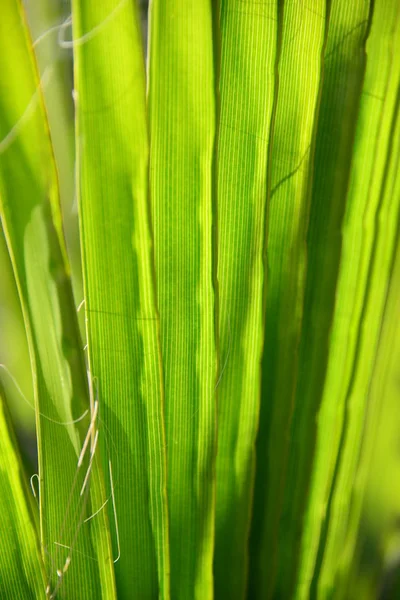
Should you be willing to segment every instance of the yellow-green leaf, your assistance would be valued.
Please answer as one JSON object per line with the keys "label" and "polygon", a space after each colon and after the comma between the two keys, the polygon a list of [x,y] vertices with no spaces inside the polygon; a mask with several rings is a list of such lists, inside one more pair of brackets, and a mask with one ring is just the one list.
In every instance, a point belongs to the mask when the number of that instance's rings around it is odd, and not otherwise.
{"label": "yellow-green leaf", "polygon": [[215,335],[214,288],[216,276],[212,228],[215,223],[215,163],[214,135],[215,127],[215,95],[212,8],[211,0],[155,0],[151,5],[149,77],[149,110],[151,143],[150,175],[158,301],[160,313],[161,343],[165,377],[165,398],[168,468],[168,488],[170,524],[171,576],[171,598],[204,600],[211,598],[213,585],[212,568],[214,529],[216,395],[215,391],[217,363]]}
{"label": "yellow-green leaf", "polygon": [[21,460],[18,454],[10,420],[1,387],[0,388],[0,529],[1,533],[0,556],[0,595],[5,600],[15,600],[15,598],[23,598],[27,600],[34,600],[44,596],[46,582],[44,566],[41,557],[37,526],[32,511],[32,507],[27,496],[27,486]]}
{"label": "yellow-green leaf", "polygon": [[112,502],[108,504],[114,550],[118,598],[169,598],[169,557],[166,491],[166,469],[163,404],[163,385],[159,341],[159,317],[155,300],[154,270],[149,212],[148,167],[148,141],[145,98],[145,73],[140,30],[133,2],[112,0],[73,0],[74,34],[77,170],[89,360],[92,373],[97,382],[100,415],[106,434],[102,444],[104,464],[111,460],[114,484],[115,515]]}
{"label": "yellow-green leaf", "polygon": [[[98,469],[94,467],[92,481],[96,503],[91,507],[88,501],[88,490],[81,496],[86,469],[77,467],[82,442],[90,422],[87,382],[82,349],[73,300],[59,207],[57,176],[42,98],[42,86],[51,85],[51,70],[38,79],[22,6],[17,0],[7,0],[2,6],[0,25],[0,195],[1,216],[19,292],[29,346],[34,385],[39,460],[40,502],[40,540],[50,594],[66,597],[102,598],[102,589],[109,599],[113,597],[113,574],[110,568],[110,547],[105,512],[87,524],[83,520],[105,500]],[[80,418],[78,427],[72,422]],[[88,467],[88,455],[84,464]]]}

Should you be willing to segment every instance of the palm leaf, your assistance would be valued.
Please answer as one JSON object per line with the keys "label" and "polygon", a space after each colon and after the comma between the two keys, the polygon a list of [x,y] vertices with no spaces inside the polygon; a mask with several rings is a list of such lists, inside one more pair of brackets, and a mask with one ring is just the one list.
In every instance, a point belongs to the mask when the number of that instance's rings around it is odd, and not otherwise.
{"label": "palm leaf", "polygon": [[219,135],[218,142],[218,274],[220,298],[219,318],[221,363],[218,385],[218,435],[215,576],[215,594],[217,598],[242,598],[245,591],[248,566],[247,543],[249,533],[255,463],[254,450],[259,411],[260,383],[260,363],[262,354],[263,330],[264,257],[266,233],[266,216],[268,175],[267,160],[270,153],[270,135],[273,122],[277,85],[275,67],[278,57],[278,2],[242,4],[229,0],[222,0],[221,5],[220,24],[221,46]]}
{"label": "palm leaf", "polygon": [[[299,125],[303,132],[305,147],[309,144],[312,160],[308,184],[306,154],[297,154],[297,162],[289,172],[290,179],[303,175],[305,186],[298,219],[282,202],[274,208],[275,197],[289,181],[279,178],[272,191],[268,247],[271,251],[272,271],[267,293],[267,322],[263,401],[270,404],[262,416],[259,440],[259,451],[268,452],[267,483],[263,482],[261,468],[259,490],[267,489],[266,517],[260,534],[257,530],[259,521],[255,520],[255,539],[260,549],[258,568],[258,594],[276,594],[288,597],[293,594],[299,560],[313,561],[315,539],[303,538],[304,512],[308,511],[312,518],[321,514],[321,503],[315,503],[307,498],[315,452],[316,429],[313,423],[321,402],[328,359],[330,326],[332,322],[341,248],[340,226],[342,222],[348,185],[356,119],[365,67],[364,49],[371,12],[368,2],[345,3],[335,0],[327,5],[326,24],[322,6],[303,11],[301,27],[296,35],[298,39],[306,21],[321,33],[304,38],[305,45],[319,38],[319,48],[315,47],[314,62],[310,62],[311,49],[304,49],[305,65],[314,65],[314,96],[317,100],[313,129],[304,121],[305,107],[300,114]],[[308,598],[310,579],[309,574],[298,581],[298,595]],[[284,86],[285,35],[279,69],[279,83]],[[328,441],[335,432],[330,423],[320,430],[320,435]],[[279,174],[280,165],[274,168],[274,160],[283,159],[277,149],[272,158],[272,170]],[[289,93],[289,97],[299,99],[299,84]],[[322,77],[318,66],[321,50],[323,54]],[[305,90],[304,101],[306,107],[312,99]],[[279,97],[275,135],[279,130]],[[286,116],[287,98],[282,108],[283,120]],[[288,52],[292,41],[288,32],[287,38]],[[288,70],[288,81],[293,80],[293,74]],[[299,553],[299,544],[302,540],[303,554]],[[286,134],[280,143],[288,143]],[[279,244],[274,252],[275,238]],[[276,263],[276,280],[273,272]]]}
{"label": "palm leaf", "polygon": [[[39,459],[41,545],[51,594],[82,595],[88,598],[101,597],[99,569],[108,574],[102,582],[105,590],[112,590],[112,573],[108,567],[109,552],[104,513],[89,525],[82,522],[90,507],[86,507],[87,491],[82,498],[80,491],[86,470],[77,471],[77,462],[83,437],[90,421],[86,376],[68,270],[59,209],[56,172],[40,88],[49,81],[50,72],[38,82],[22,8],[17,0],[8,0],[3,7],[0,29],[1,62],[0,97],[0,136],[2,140],[0,160],[0,196],[2,221],[18,287],[29,345],[34,383]],[[94,469],[94,500],[104,499],[98,472]],[[80,421],[80,433],[72,422],[82,414],[88,415]]]}
{"label": "palm leaf", "polygon": [[214,534],[214,478],[216,406],[215,390],[217,365],[215,335],[214,290],[216,275],[213,240],[213,228],[216,204],[213,195],[215,171],[214,156],[215,101],[212,9],[209,0],[197,0],[164,2],[157,0],[152,3],[150,28],[149,109],[151,144],[150,174],[158,300],[160,313],[162,351],[165,377],[166,428],[168,451],[168,485],[170,520],[171,592],[172,598],[210,598],[212,594],[212,565]]}
{"label": "palm leaf", "polygon": [[0,587],[2,598],[12,600],[16,598],[24,598],[33,600],[42,596],[46,585],[44,565],[41,561],[37,526],[35,522],[27,495],[25,476],[12,431],[11,423],[5,403],[3,391],[0,386],[0,529],[2,533],[2,542],[0,546]]}
{"label": "palm leaf", "polygon": [[[343,309],[352,310],[346,336],[339,350],[345,358],[345,370],[338,373],[339,359],[328,366],[335,371],[335,381],[341,380],[341,391],[333,393],[331,380],[327,380],[322,403],[343,405],[340,444],[338,450],[326,518],[329,522],[329,533],[321,540],[324,550],[318,585],[319,594],[324,597],[337,585],[336,576],[348,571],[359,519],[355,508],[350,521],[348,506],[349,491],[356,480],[353,496],[362,498],[363,486],[356,472],[366,417],[377,422],[383,403],[369,398],[370,393],[377,395],[375,379],[381,380],[383,364],[391,365],[388,359],[394,341],[390,334],[386,343],[383,328],[388,329],[387,320],[392,313],[386,314],[389,290],[396,287],[396,281],[393,277],[393,266],[399,242],[399,227],[400,205],[399,199],[400,121],[399,117],[400,95],[400,66],[395,58],[400,51],[400,11],[397,1],[376,7],[367,49],[368,65],[360,110],[359,128],[355,146],[357,160],[352,171],[344,228],[342,258],[332,334],[332,340],[342,339]],[[349,552],[338,562],[337,557],[346,539]],[[361,161],[368,148],[369,167]],[[383,45],[381,41],[385,26],[388,43]],[[328,440],[325,435],[319,446],[325,448]],[[349,280],[357,284],[350,295]],[[349,271],[352,265],[357,265],[356,273]],[[377,60],[380,47],[382,52],[381,60]],[[325,414],[321,410],[321,426]],[[366,168],[371,177],[365,177]],[[382,83],[378,88],[379,75]]]}
{"label": "palm leaf", "polygon": [[[397,449],[398,431],[400,420],[400,409],[398,400],[399,388],[400,338],[398,311],[400,300],[400,244],[397,243],[393,259],[377,349],[366,401],[367,410],[363,426],[363,436],[354,479],[356,483],[353,487],[347,519],[349,526],[342,541],[342,550],[335,574],[335,586],[338,590],[338,598],[346,598],[351,594],[373,599],[379,596],[386,598],[397,597],[395,586],[398,579],[398,531],[399,465]],[[376,540],[371,552],[370,538]],[[399,184],[397,175],[397,190]]]}
{"label": "palm leaf", "polygon": [[[330,335],[335,305],[335,293],[339,270],[342,241],[340,231],[345,210],[356,121],[365,70],[365,47],[372,11],[369,2],[360,1],[350,4],[337,0],[330,6],[328,35],[324,53],[323,78],[316,144],[314,173],[307,244],[308,256],[302,334],[299,350],[299,370],[291,432],[292,437],[283,510],[284,519],[280,535],[280,541],[278,585],[282,593],[290,593],[293,583],[281,561],[289,561],[296,568],[298,563],[299,547],[303,533],[303,515],[306,510],[312,464],[315,457],[316,429],[313,423],[321,403],[328,362]],[[318,433],[327,440],[338,433],[335,426],[330,423]],[[323,504],[313,502],[312,497],[308,502],[309,513],[323,515]],[[299,581],[299,595],[308,598],[310,578]],[[316,548],[308,544],[302,547],[309,560]]]}
{"label": "palm leaf", "polygon": [[89,359],[92,372],[97,381],[101,419],[107,434],[102,441],[104,463],[111,461],[113,472],[116,516],[110,511],[114,543],[115,569],[119,598],[169,597],[169,556],[166,493],[166,468],[163,411],[163,387],[159,341],[159,319],[155,301],[148,191],[148,137],[146,128],[145,75],[140,30],[132,3],[109,0],[105,2],[75,0],[73,4],[75,69],[75,93],[77,113],[77,140],[80,217]]}
{"label": "palm leaf", "polygon": [[[7,597],[79,598],[268,599],[274,598],[371,599],[388,592],[398,557],[398,485],[389,480],[397,471],[399,254],[400,190],[400,6],[398,0],[316,0],[312,2],[221,0],[153,0],[151,7],[147,82],[140,27],[135,3],[130,0],[72,0],[72,18],[61,25],[49,23],[54,6],[49,0],[39,0],[26,9],[36,44],[30,39],[21,0],[5,0],[0,25],[0,204],[2,222],[20,298],[30,353],[34,387],[39,459],[38,519],[32,508],[3,397],[0,401],[0,519],[7,536],[0,550],[0,592]],[[77,229],[78,220],[60,215],[59,195],[67,208],[72,197],[72,100],[63,100],[59,52],[74,57],[76,176],[83,269],[86,347],[80,338],[63,229]],[[72,235],[72,257],[80,255]]]}
{"label": "palm leaf", "polygon": [[261,595],[271,593],[277,568],[277,540],[288,454],[288,435],[293,407],[293,396],[296,383],[298,354],[303,308],[306,271],[306,235],[309,216],[316,134],[320,97],[322,51],[326,40],[327,18],[324,2],[315,2],[312,8],[289,3],[279,13],[279,27],[280,45],[276,99],[274,109],[274,124],[271,136],[268,195],[269,208],[267,250],[266,254],[265,345],[263,363],[261,415],[257,446],[258,459],[251,551],[255,558],[255,566],[250,575],[250,590]]}

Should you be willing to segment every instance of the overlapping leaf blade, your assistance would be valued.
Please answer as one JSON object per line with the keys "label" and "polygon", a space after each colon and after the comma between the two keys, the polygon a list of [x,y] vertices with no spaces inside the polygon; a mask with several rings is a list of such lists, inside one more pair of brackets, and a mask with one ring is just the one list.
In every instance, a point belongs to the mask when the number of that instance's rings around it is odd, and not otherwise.
{"label": "overlapping leaf blade", "polygon": [[[20,296],[30,351],[35,391],[39,461],[41,542],[50,593],[56,592],[60,595],[102,598],[99,571],[108,574],[103,578],[104,590],[112,593],[112,573],[109,569],[109,548],[104,513],[90,525],[82,522],[88,511],[87,494],[80,496],[85,470],[76,471],[81,440],[78,429],[71,422],[85,412],[89,413],[86,376],[64,245],[58,199],[56,172],[40,88],[51,81],[51,72],[38,81],[21,4],[15,0],[7,0],[2,7],[0,30],[1,89],[0,94],[0,190],[1,216]],[[94,467],[92,480],[99,505],[103,499],[98,470]],[[82,437],[91,419],[89,414],[80,423]],[[72,562],[68,568],[67,556]],[[91,532],[95,537],[92,545]]]}
{"label": "overlapping leaf blade", "polygon": [[[327,372],[319,419],[319,434],[317,444],[317,459],[315,464],[303,546],[300,584],[306,596],[315,559],[316,545],[323,525],[319,554],[319,563],[326,546],[325,567],[318,589],[323,598],[335,579],[336,570],[341,568],[337,560],[338,550],[343,548],[343,537],[348,527],[352,528],[347,516],[347,510],[363,428],[367,406],[368,389],[373,371],[373,361],[378,337],[390,267],[395,233],[393,229],[397,220],[398,201],[392,187],[389,192],[382,188],[386,162],[391,159],[392,149],[388,147],[390,137],[395,130],[396,108],[393,104],[398,86],[391,47],[397,2],[379,3],[374,8],[372,27],[367,46],[367,66],[360,104],[357,129],[353,153],[352,168],[343,227],[343,241]],[[375,248],[384,241],[387,245],[383,256],[375,256]],[[385,217],[388,203],[393,204],[390,218]],[[326,504],[326,515],[314,507]],[[318,578],[317,572],[314,576],[315,583]],[[349,555],[346,560],[349,567]],[[381,196],[386,193],[386,200]]]}
{"label": "overlapping leaf blade", "polygon": [[268,193],[269,211],[266,262],[265,342],[262,369],[261,411],[257,447],[258,460],[251,551],[255,558],[255,563],[250,575],[250,589],[255,596],[262,597],[272,593],[278,564],[278,535],[288,457],[288,443],[298,368],[298,350],[301,332],[307,260],[306,238],[311,198],[316,137],[319,109],[323,50],[326,39],[328,17],[325,2],[314,2],[312,8],[290,3],[285,4],[279,15],[281,34],[281,49],[277,67],[279,84],[276,102],[269,163],[270,176]]}
{"label": "overlapping leaf blade", "polygon": [[[341,379],[340,395],[332,392],[327,379],[323,401],[330,404],[343,402],[344,411],[340,442],[326,517],[329,521],[326,535],[320,540],[324,547],[318,586],[319,597],[326,597],[337,587],[336,576],[341,577],[350,568],[358,521],[356,505],[363,496],[364,485],[360,476],[356,477],[357,467],[366,419],[377,421],[385,398],[377,401],[379,385],[383,385],[384,356],[387,364],[393,342],[390,334],[382,331],[383,321],[388,329],[386,309],[390,287],[396,289],[396,283],[393,279],[393,266],[399,243],[400,203],[399,191],[400,145],[400,65],[396,58],[400,51],[400,8],[398,2],[389,2],[375,8],[368,54],[368,59],[372,64],[366,76],[355,153],[357,162],[353,170],[343,234],[343,250],[332,335],[332,339],[336,338],[337,327],[343,327],[343,310],[353,301],[347,339],[340,350],[344,354],[347,368],[344,374],[335,372],[335,380]],[[355,285],[352,295],[348,297],[348,269],[356,263],[358,257],[357,271],[350,276]],[[360,141],[369,152],[370,169],[362,161],[363,155],[359,146]],[[353,485],[355,498],[353,511],[349,514],[348,497]],[[381,70],[387,64],[387,73],[382,73],[382,87],[376,87],[378,78],[377,67]],[[333,368],[337,369],[338,359],[336,355]],[[361,246],[358,255],[356,249],[357,240]],[[324,448],[327,440],[325,435],[321,444]],[[381,61],[376,60],[382,47]],[[382,34],[387,40],[387,44],[382,44]],[[347,553],[342,551],[347,539]],[[339,552],[343,553],[340,561],[336,560]],[[365,178],[366,168],[371,177]],[[364,119],[369,119],[367,127]]]}
{"label": "overlapping leaf blade", "polygon": [[27,496],[27,488],[21,460],[18,454],[10,420],[4,398],[3,391],[0,386],[0,530],[2,534],[2,541],[0,545],[0,584],[1,596],[6,600],[13,600],[17,597],[33,600],[42,596],[46,585],[44,566],[41,557],[37,526]]}
{"label": "overlapping leaf blade", "polygon": [[[335,587],[338,591],[337,598],[360,597],[373,600],[379,596],[396,598],[398,594],[398,532],[397,519],[399,500],[399,476],[400,468],[397,446],[400,419],[399,392],[400,352],[400,321],[398,317],[400,302],[400,244],[397,243],[389,284],[375,362],[368,392],[366,415],[362,443],[347,521],[349,525],[335,574]],[[372,538],[377,541],[373,550],[367,541]],[[396,195],[400,192],[397,182]]]}
{"label": "overlapping leaf blade", "polygon": [[[296,36],[304,27],[304,21],[314,22],[320,31],[320,44],[313,64],[318,65],[318,52],[323,51],[323,74],[312,132],[303,120],[305,107],[312,99],[305,94],[300,125],[307,141],[307,132],[313,158],[308,183],[305,169],[301,168],[306,155],[301,155],[287,177],[279,178],[280,166],[273,162],[284,158],[277,149],[272,158],[272,172],[278,179],[271,191],[271,216],[268,245],[272,266],[267,298],[277,301],[267,306],[266,352],[264,357],[265,399],[271,407],[262,414],[258,451],[262,446],[263,427],[267,434],[269,464],[266,484],[260,476],[260,490],[265,485],[270,499],[265,509],[267,516],[261,538],[258,569],[261,574],[257,588],[259,594],[290,596],[294,591],[299,556],[298,545],[303,535],[303,519],[306,508],[315,443],[315,419],[321,400],[329,348],[329,332],[333,316],[335,293],[341,246],[340,230],[344,212],[351,160],[355,126],[365,65],[363,52],[371,12],[368,2],[345,3],[335,1],[327,4],[326,23],[330,29],[322,25],[324,5],[303,10]],[[293,214],[280,231],[282,242],[274,255],[274,239],[280,240],[274,219],[274,198],[300,172],[306,187],[301,208],[303,222],[298,230]],[[290,97],[299,96],[300,85],[295,87],[282,106],[282,124],[286,121],[286,109],[290,104]],[[281,60],[278,67],[280,84],[285,76],[285,44],[283,40]],[[313,551],[314,538],[301,548],[307,558]],[[308,597],[310,580],[307,579],[299,593]],[[276,206],[277,224],[284,223],[284,213]],[[309,503],[310,516],[320,510],[320,504]],[[305,50],[305,64],[310,68],[310,53]],[[293,77],[290,60],[287,75],[290,84]],[[279,98],[275,131],[279,132]],[[288,51],[294,38],[287,37]],[[324,29],[327,33],[326,43],[322,44]],[[290,242],[291,238],[294,242],[292,260]],[[321,435],[329,435],[329,430],[321,431]],[[265,454],[260,454],[259,461],[265,460]],[[290,14],[289,3],[284,13]],[[269,346],[269,333],[273,335]],[[287,142],[288,134],[281,139]],[[318,74],[313,81],[318,84]],[[315,41],[315,35],[307,38]]]}
{"label": "overlapping leaf blade", "polygon": [[77,159],[82,247],[89,360],[97,385],[101,420],[105,434],[102,444],[105,465],[111,460],[115,495],[115,516],[109,506],[113,533],[116,577],[119,598],[169,598],[169,558],[166,492],[166,469],[163,412],[163,386],[159,342],[159,318],[155,302],[148,190],[148,144],[145,97],[145,72],[140,31],[133,2],[109,0],[103,2],[75,0],[73,4],[74,34]]}
{"label": "overlapping leaf blade", "polygon": [[[281,594],[291,594],[298,565],[299,547],[303,534],[304,514],[308,506],[313,517],[325,509],[322,503],[313,504],[307,497],[310,490],[310,476],[315,455],[316,419],[322,397],[329,353],[330,332],[333,315],[342,241],[341,228],[345,210],[356,122],[365,68],[365,43],[372,11],[369,3],[363,0],[351,3],[334,0],[330,6],[328,37],[324,53],[323,76],[315,151],[314,176],[311,199],[309,226],[307,237],[307,272],[301,340],[299,350],[299,372],[296,388],[292,424],[290,432],[290,453],[279,538],[278,571],[277,588]],[[338,435],[335,426],[331,423],[320,432],[320,436]],[[310,579],[306,579],[297,593],[308,598]],[[308,545],[302,548],[304,553],[311,553],[315,550]],[[288,572],[286,565],[291,564],[292,577]],[[310,544],[315,544],[315,537]]]}

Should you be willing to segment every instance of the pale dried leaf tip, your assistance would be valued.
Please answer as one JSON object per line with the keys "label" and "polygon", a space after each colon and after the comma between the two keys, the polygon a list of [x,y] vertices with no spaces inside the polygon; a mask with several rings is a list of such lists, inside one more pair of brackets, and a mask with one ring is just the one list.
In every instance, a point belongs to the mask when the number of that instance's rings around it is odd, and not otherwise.
{"label": "pale dried leaf tip", "polygon": [[92,416],[91,420],[82,448],[78,461],[77,467],[80,468],[83,462],[84,457],[90,440],[91,435],[94,430],[96,420],[98,411],[98,402],[97,399],[94,403],[94,407]]}
{"label": "pale dried leaf tip", "polygon": [[114,486],[112,471],[111,459],[110,461],[109,459],[109,470],[111,490],[112,501],[114,518],[115,523],[116,535],[118,553],[116,559],[114,559],[114,563],[115,563],[119,560],[120,556],[120,543],[118,523],[116,507],[115,501]]}
{"label": "pale dried leaf tip", "polygon": [[71,558],[69,555],[66,560],[62,570],[63,572],[63,574],[65,574],[69,567],[71,562]]}
{"label": "pale dried leaf tip", "polygon": [[39,475],[36,473],[34,473],[30,478],[30,486],[34,497],[36,498],[38,497],[36,493],[33,481],[34,478],[37,478],[38,484],[38,493],[40,496],[40,484]]}

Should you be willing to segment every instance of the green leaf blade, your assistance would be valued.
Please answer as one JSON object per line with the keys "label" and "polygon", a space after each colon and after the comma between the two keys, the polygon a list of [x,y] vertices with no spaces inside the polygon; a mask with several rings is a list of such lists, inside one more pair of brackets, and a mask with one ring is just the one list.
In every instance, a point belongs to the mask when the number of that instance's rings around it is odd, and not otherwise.
{"label": "green leaf blade", "polygon": [[326,40],[327,18],[324,2],[315,2],[312,8],[289,3],[280,10],[281,46],[278,67],[278,87],[271,143],[270,162],[268,237],[266,258],[267,268],[265,311],[265,341],[263,358],[260,425],[257,442],[257,464],[256,493],[251,542],[251,550],[255,557],[254,566],[251,572],[250,587],[256,597],[269,597],[273,592],[278,564],[278,534],[282,508],[284,484],[287,469],[289,432],[293,408],[293,397],[297,379],[298,349],[301,333],[307,258],[306,245],[315,148],[315,133],[320,97],[322,52]]}
{"label": "green leaf blade", "polygon": [[[290,443],[278,543],[278,575],[276,584],[280,594],[289,595],[293,593],[302,556],[298,549],[304,534],[304,515],[308,510],[312,519],[322,515],[323,503],[312,504],[308,497],[316,452],[315,447],[317,432],[316,419],[322,398],[329,353],[330,329],[334,314],[336,289],[342,242],[340,232],[345,211],[356,123],[365,68],[365,43],[371,16],[369,3],[362,1],[350,4],[334,0],[329,8],[329,26],[324,53],[323,76],[316,134],[314,170],[310,204],[309,224],[306,239],[306,274],[301,336],[299,347],[298,372],[294,394],[293,412],[289,431]],[[301,547],[306,561],[315,553],[316,538]],[[302,597],[308,597],[310,580],[302,581],[297,592]],[[333,427],[318,433],[332,439],[337,433]],[[292,567],[289,575],[285,567],[289,563]]]}
{"label": "green leaf blade", "polygon": [[28,492],[21,460],[16,449],[16,444],[2,389],[0,388],[0,529],[2,533],[2,542],[0,546],[0,590],[2,598],[11,600],[17,597],[34,600],[43,596],[46,585],[46,579],[44,565],[41,558],[37,527],[27,495]]}
{"label": "green leaf blade", "polygon": [[[357,282],[346,359],[350,369],[342,380],[343,387],[342,396],[334,395],[343,402],[344,410],[341,439],[328,509],[330,521],[321,568],[319,592],[326,597],[335,587],[336,568],[343,573],[345,563],[349,568],[351,560],[337,562],[337,556],[346,539],[350,548],[357,532],[357,513],[353,513],[353,521],[349,520],[348,499],[353,480],[357,482],[353,494],[362,497],[364,487],[357,479],[357,465],[362,448],[366,422],[371,411],[378,417],[378,408],[384,402],[371,404],[369,397],[371,387],[374,388],[375,368],[378,360],[381,372],[383,367],[381,355],[388,356],[390,350],[381,339],[382,329],[386,314],[389,290],[396,285],[392,273],[399,242],[400,203],[399,199],[400,133],[400,68],[395,57],[400,51],[400,15],[398,3],[394,2],[375,7],[368,56],[369,63],[365,81],[365,91],[381,97],[381,103],[365,93],[363,116],[370,119],[370,127],[366,129],[364,121],[360,122],[360,140],[370,152],[371,174],[365,194],[365,164],[355,170],[349,197],[346,224],[344,231],[344,249],[341,275],[347,279],[347,265],[356,258],[354,238],[361,237],[362,245],[360,250],[357,273],[352,278]],[[375,90],[377,70],[385,69],[387,65],[387,84]],[[338,289],[337,310],[349,304],[344,285]],[[382,47],[382,56],[378,54],[382,45],[383,21],[386,26],[387,46]],[[325,402],[333,401],[327,381]],[[375,123],[377,128],[375,136],[370,138]],[[340,312],[337,322],[342,325]],[[361,213],[363,228],[359,227]],[[333,336],[337,332],[334,321]],[[361,160],[361,152],[356,156]]]}
{"label": "green leaf blade", "polygon": [[[112,589],[112,572],[108,571],[109,547],[103,515],[89,525],[82,523],[88,509],[87,496],[81,497],[80,492],[84,477],[83,469],[77,472],[77,461],[89,422],[87,382],[62,230],[56,171],[43,103],[41,86],[51,83],[51,77],[38,80],[22,7],[18,1],[8,0],[2,12],[0,31],[1,57],[1,77],[0,138],[2,142],[0,157],[0,197],[2,222],[16,278],[28,339],[34,383],[39,461],[40,500],[40,540],[50,589],[61,597],[83,595],[88,598],[101,598],[99,570],[105,570]],[[100,550],[92,544],[91,531],[96,531],[104,543]],[[86,412],[86,416],[77,428],[72,422]],[[94,468],[93,482],[100,476]],[[63,572],[60,578],[57,569]]]}
{"label": "green leaf blade", "polygon": [[[158,312],[155,301],[148,195],[148,142],[146,120],[144,64],[140,33],[134,6],[128,2],[80,2],[73,2],[74,19],[75,83],[77,103],[78,171],[80,193],[80,217],[89,357],[92,372],[98,383],[100,414],[107,434],[103,440],[104,464],[110,458],[112,465],[117,523],[113,526],[114,556],[121,555],[115,565],[118,594],[122,597],[169,598],[169,561],[162,375],[160,361]],[[97,33],[86,42],[85,37],[90,30]],[[115,519],[110,502],[109,512],[111,524]]]}
{"label": "green leaf blade", "polygon": [[278,51],[278,4],[274,2],[249,4],[223,0],[220,9],[221,62],[220,73],[220,105],[218,151],[218,251],[220,372],[218,380],[218,450],[217,459],[215,579],[214,590],[216,598],[244,598],[248,567],[247,549],[255,472],[254,450],[259,413],[260,381],[260,363],[262,354],[263,328],[264,254],[266,231],[267,181],[267,162],[270,149],[270,135],[276,89],[275,65]]}
{"label": "green leaf blade", "polygon": [[213,182],[215,107],[212,6],[208,0],[173,1],[168,3],[158,0],[151,4],[149,106],[151,144],[150,173],[158,302],[160,312],[162,352],[165,376],[165,391],[171,560],[171,594],[173,598],[198,598],[203,600],[212,596],[212,565],[214,538],[215,451],[216,403],[215,390],[217,361],[214,302],[215,265],[212,228],[214,224]]}

